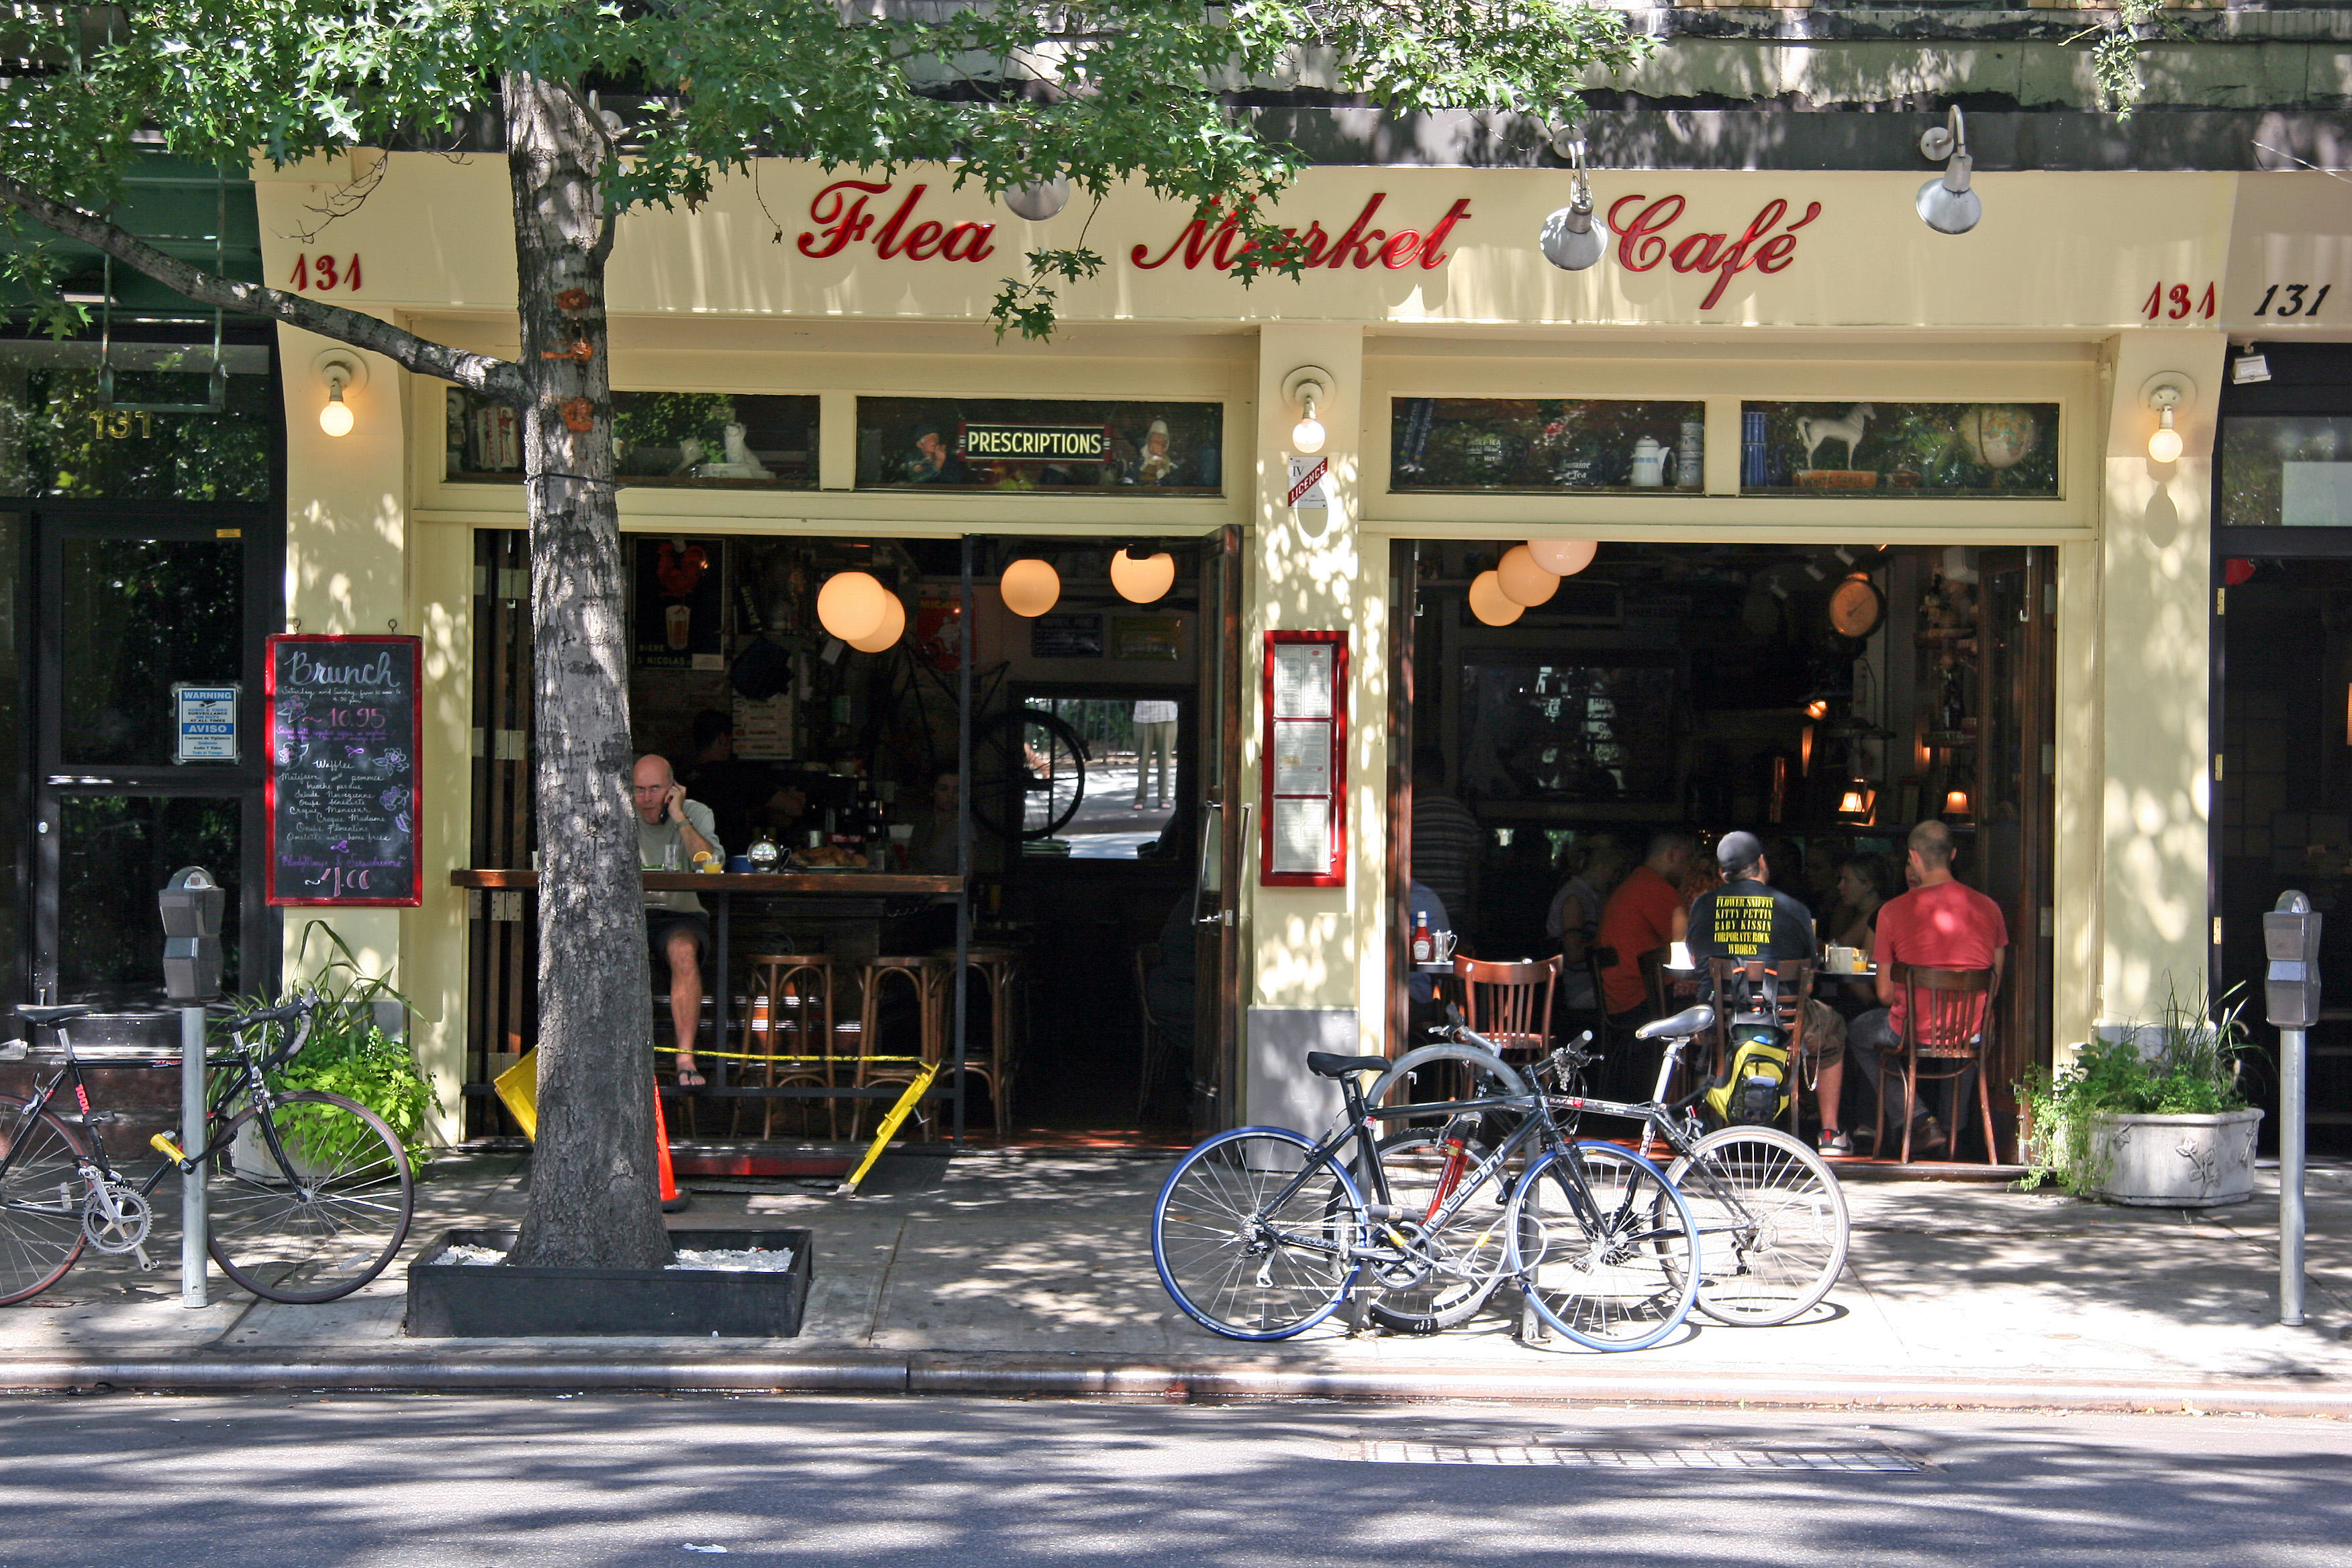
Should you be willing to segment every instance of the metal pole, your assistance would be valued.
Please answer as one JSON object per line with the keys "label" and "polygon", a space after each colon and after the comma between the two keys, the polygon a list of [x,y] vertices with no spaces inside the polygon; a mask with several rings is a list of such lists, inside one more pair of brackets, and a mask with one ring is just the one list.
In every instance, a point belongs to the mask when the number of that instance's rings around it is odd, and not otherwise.
{"label": "metal pole", "polygon": [[208,1236],[206,1174],[210,1162],[195,1158],[206,1146],[206,1080],[204,1007],[194,1005],[181,1007],[183,1151],[194,1161],[195,1170],[182,1175],[181,1289],[184,1308],[201,1309],[208,1305],[207,1245]]}
{"label": "metal pole", "polygon": [[2305,1223],[2305,1107],[2307,1031],[2298,1027],[2281,1030],[2279,1282],[2280,1321],[2286,1327],[2304,1324]]}

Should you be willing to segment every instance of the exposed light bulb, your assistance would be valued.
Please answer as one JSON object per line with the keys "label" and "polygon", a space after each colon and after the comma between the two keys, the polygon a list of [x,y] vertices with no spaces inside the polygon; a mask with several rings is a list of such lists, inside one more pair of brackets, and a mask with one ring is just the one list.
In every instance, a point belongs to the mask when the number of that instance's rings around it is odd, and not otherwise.
{"label": "exposed light bulb", "polygon": [[2182,454],[2184,444],[2175,426],[2173,407],[2168,404],[2161,409],[2159,426],[2150,436],[2147,447],[2149,458],[2155,462],[2168,464],[2177,461]]}
{"label": "exposed light bulb", "polygon": [[1302,397],[1302,416],[1295,425],[1291,434],[1293,447],[1303,455],[1315,455],[1322,450],[1328,434],[1318,416],[1318,396],[1310,391]]}
{"label": "exposed light bulb", "polygon": [[341,438],[351,433],[355,424],[354,413],[344,401],[340,382],[331,383],[329,401],[322,406],[319,417],[320,427],[329,437]]}

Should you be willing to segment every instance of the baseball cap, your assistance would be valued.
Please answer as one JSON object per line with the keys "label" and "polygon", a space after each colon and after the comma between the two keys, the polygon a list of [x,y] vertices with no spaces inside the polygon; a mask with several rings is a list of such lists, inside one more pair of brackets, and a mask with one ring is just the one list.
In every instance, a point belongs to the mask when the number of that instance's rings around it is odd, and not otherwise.
{"label": "baseball cap", "polygon": [[1717,847],[1717,857],[1719,866],[1727,869],[1752,866],[1763,857],[1763,845],[1757,836],[1744,831],[1735,830],[1723,836]]}

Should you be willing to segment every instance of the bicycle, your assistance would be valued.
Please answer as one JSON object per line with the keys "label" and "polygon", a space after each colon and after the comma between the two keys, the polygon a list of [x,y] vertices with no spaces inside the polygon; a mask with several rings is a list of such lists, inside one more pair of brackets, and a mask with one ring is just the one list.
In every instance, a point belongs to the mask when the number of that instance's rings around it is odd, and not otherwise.
{"label": "bicycle", "polygon": [[[1368,1267],[1377,1289],[1369,1303],[1377,1316],[1390,1294],[1435,1298],[1448,1322],[1468,1317],[1503,1278],[1514,1279],[1538,1319],[1573,1342],[1599,1351],[1638,1350],[1660,1342],[1687,1317],[1699,1283],[1699,1244],[1694,1217],[1662,1170],[1644,1157],[1607,1142],[1571,1142],[1559,1134],[1539,1095],[1490,1051],[1451,1047],[1500,1089],[1440,1107],[1460,1120],[1509,1112],[1518,1119],[1498,1147],[1438,1193],[1413,1187],[1402,1204],[1391,1185],[1360,1074],[1391,1072],[1387,1058],[1309,1053],[1308,1070],[1340,1082],[1345,1113],[1320,1141],[1286,1128],[1244,1127],[1204,1141],[1171,1170],[1154,1205],[1151,1249],[1161,1283],[1186,1315],[1222,1336],[1255,1342],[1289,1338],[1322,1321],[1345,1302]],[[1352,1142],[1370,1198],[1336,1156]],[[1538,1151],[1514,1174],[1513,1158],[1530,1147]]]}
{"label": "bicycle", "polygon": [[[312,1091],[277,1092],[264,1076],[299,1054],[319,1000],[306,996],[276,1007],[249,1011],[221,1021],[233,1038],[206,1110],[207,1142],[189,1155],[163,1133],[150,1140],[166,1162],[135,1186],[110,1163],[100,1130],[121,1120],[114,1112],[95,1110],[66,1024],[93,1010],[86,1005],[18,1007],[28,1025],[53,1032],[63,1055],[60,1068],[28,1098],[0,1095],[0,1306],[27,1300],[58,1282],[89,1246],[108,1254],[133,1254],[143,1271],[158,1267],[143,1247],[154,1218],[150,1196],[168,1173],[208,1173],[209,1255],[236,1284],[271,1301],[302,1304],[329,1301],[353,1292],[383,1271],[405,1238],[414,1210],[414,1183],[400,1142],[374,1113],[340,1096]],[[257,1058],[252,1034],[290,1024],[297,1026],[285,1046]],[[69,1079],[75,1112],[49,1109]]]}
{"label": "bicycle", "polygon": [[[1815,1152],[1778,1128],[1734,1124],[1709,1132],[1693,1109],[1707,1086],[1668,1103],[1664,1097],[1685,1050],[1716,1019],[1712,1006],[1701,1005],[1635,1030],[1636,1039],[1666,1041],[1654,1093],[1643,1103],[1599,1100],[1580,1093],[1580,1070],[1597,1058],[1582,1050],[1590,1033],[1551,1052],[1535,1069],[1545,1085],[1545,1108],[1564,1138],[1572,1135],[1582,1114],[1635,1120],[1675,1154],[1665,1173],[1692,1209],[1700,1233],[1703,1273],[1696,1304],[1704,1314],[1729,1326],[1772,1326],[1791,1321],[1819,1304],[1841,1274],[1850,1242],[1850,1219],[1839,1181]],[[1444,1047],[1428,1047],[1402,1058],[1368,1097],[1376,1109],[1391,1088],[1432,1062],[1455,1059]],[[1426,1167],[1433,1132],[1410,1127],[1382,1142],[1383,1160],[1414,1158]],[[1448,1182],[1459,1180],[1464,1156],[1456,1153],[1430,1181],[1433,1197],[1443,1197]],[[1443,1104],[1402,1107],[1407,1113],[1454,1115],[1453,1106]],[[1456,1037],[1477,1040],[1468,1030],[1455,1030]]]}

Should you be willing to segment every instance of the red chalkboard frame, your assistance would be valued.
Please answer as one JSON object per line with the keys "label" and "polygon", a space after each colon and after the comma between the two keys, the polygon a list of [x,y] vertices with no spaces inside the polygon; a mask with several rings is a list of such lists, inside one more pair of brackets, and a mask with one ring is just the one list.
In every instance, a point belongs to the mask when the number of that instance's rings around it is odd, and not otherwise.
{"label": "red chalkboard frame", "polygon": [[[264,737],[267,769],[264,795],[267,904],[274,906],[412,908],[422,905],[425,870],[415,846],[422,818],[423,697],[421,637],[394,634],[361,634],[346,635],[285,633],[268,637],[265,659]],[[407,650],[412,697],[410,750],[413,775],[410,823],[413,882],[408,894],[401,897],[298,897],[280,893],[277,881],[278,804],[277,691],[279,647],[288,644],[326,646],[375,645]]]}
{"label": "red chalkboard frame", "polygon": [[[1276,630],[1265,632],[1262,678],[1260,885],[1267,887],[1344,887],[1347,881],[1347,752],[1349,634],[1343,630]],[[1323,644],[1333,645],[1329,721],[1331,739],[1328,853],[1322,871],[1308,873],[1275,870],[1276,805],[1277,798],[1312,798],[1276,795],[1276,742],[1278,721],[1275,716],[1276,650],[1279,646]]]}

